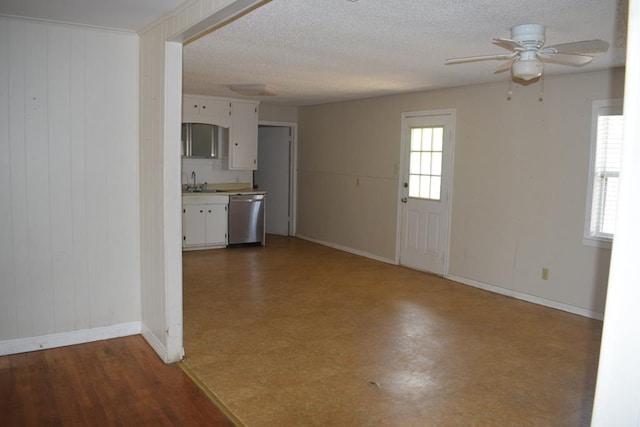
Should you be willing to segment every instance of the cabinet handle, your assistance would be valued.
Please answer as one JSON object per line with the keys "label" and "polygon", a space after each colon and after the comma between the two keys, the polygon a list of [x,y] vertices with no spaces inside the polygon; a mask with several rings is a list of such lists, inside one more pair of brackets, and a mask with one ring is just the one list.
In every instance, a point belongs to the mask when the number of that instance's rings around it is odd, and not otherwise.
{"label": "cabinet handle", "polygon": [[211,213],[211,210],[208,210],[208,213]]}
{"label": "cabinet handle", "polygon": [[200,213],[203,213],[203,210],[200,210]]}
{"label": "cabinet handle", "polygon": [[203,104],[202,109],[206,109],[206,105],[204,105]]}
{"label": "cabinet handle", "polygon": [[235,146],[238,146],[238,143],[236,141]]}
{"label": "cabinet handle", "polygon": [[194,104],[194,108],[197,108],[199,106],[196,104]]}

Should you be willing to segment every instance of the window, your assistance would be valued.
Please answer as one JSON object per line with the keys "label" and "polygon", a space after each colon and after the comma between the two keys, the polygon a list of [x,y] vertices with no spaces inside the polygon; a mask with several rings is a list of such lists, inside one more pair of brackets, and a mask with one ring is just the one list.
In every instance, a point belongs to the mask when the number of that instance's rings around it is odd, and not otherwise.
{"label": "window", "polygon": [[442,173],[443,145],[444,127],[419,127],[417,128],[411,128],[410,146],[409,185],[409,197],[433,200],[440,200]]}
{"label": "window", "polygon": [[590,172],[588,202],[585,229],[585,244],[603,247],[610,247],[614,235],[622,145],[623,137],[623,125],[622,104],[621,100],[602,100],[593,102],[591,148]]}

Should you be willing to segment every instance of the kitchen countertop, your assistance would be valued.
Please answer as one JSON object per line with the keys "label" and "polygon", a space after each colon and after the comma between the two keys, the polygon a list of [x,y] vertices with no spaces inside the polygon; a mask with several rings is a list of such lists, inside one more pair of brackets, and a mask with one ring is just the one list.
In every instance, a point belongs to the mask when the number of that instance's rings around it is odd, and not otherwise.
{"label": "kitchen countertop", "polygon": [[202,191],[187,191],[184,185],[182,193],[184,195],[228,195],[226,196],[234,195],[253,195],[266,194],[266,191],[253,188],[250,183],[222,183],[218,184],[206,184],[206,188]]}
{"label": "kitchen countertop", "polygon": [[184,191],[183,189],[182,195],[192,195],[196,196],[203,195],[228,195],[226,196],[235,195],[252,195],[267,194],[267,191],[254,189],[248,189],[244,190],[215,190],[193,191]]}

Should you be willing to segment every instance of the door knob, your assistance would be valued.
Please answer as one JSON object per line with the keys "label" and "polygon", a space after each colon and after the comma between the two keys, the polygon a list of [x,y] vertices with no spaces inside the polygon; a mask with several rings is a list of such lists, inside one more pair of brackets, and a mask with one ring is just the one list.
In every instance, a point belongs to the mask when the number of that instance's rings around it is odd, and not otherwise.
{"label": "door knob", "polygon": [[402,199],[401,197],[401,202],[403,203],[407,203],[407,199],[408,198],[404,197]]}

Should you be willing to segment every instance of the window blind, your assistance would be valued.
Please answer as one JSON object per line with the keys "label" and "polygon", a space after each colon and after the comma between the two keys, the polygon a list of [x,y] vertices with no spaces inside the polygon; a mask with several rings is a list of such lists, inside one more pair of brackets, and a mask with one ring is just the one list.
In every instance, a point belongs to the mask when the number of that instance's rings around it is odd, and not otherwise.
{"label": "window blind", "polygon": [[615,226],[615,220],[617,203],[623,134],[623,115],[599,115],[597,125],[596,150],[594,168],[593,197],[591,224],[591,234],[595,236],[608,237],[613,237]]}

